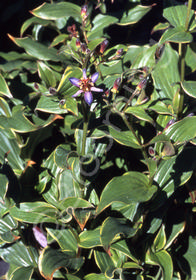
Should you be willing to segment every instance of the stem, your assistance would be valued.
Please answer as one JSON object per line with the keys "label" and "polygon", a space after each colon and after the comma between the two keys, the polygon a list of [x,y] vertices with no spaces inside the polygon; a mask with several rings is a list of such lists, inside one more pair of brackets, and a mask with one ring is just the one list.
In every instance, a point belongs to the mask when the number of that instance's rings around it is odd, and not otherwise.
{"label": "stem", "polygon": [[185,25],[185,31],[188,31],[189,25],[190,14],[192,5],[192,0],[189,0],[188,2],[187,13]]}
{"label": "stem", "polygon": [[88,40],[87,35],[85,28],[85,25],[83,21],[82,24],[82,29],[85,41],[88,46],[88,42],[89,44]]}
{"label": "stem", "polygon": [[[183,82],[185,77],[185,57],[187,46],[188,45],[184,44],[180,43],[179,46],[179,51],[180,67],[180,81]],[[181,86],[179,93],[179,100],[177,114],[177,119],[180,119],[182,114],[184,101],[184,92]]]}
{"label": "stem", "polygon": [[84,121],[83,126],[83,134],[82,145],[81,156],[84,156],[85,155],[86,141],[88,126],[88,121]]}
{"label": "stem", "polygon": [[136,88],[135,90],[130,97],[128,101],[127,101],[123,110],[123,114],[124,113],[131,102],[135,95],[139,94],[138,88],[137,90]]}
{"label": "stem", "polygon": [[[88,108],[87,108],[85,103],[83,99],[82,101],[82,105],[83,117],[83,133],[82,142],[81,157],[85,156],[86,145],[86,141],[88,128],[89,117],[88,116]],[[85,187],[83,183],[84,178],[83,180],[82,175],[81,173],[80,175],[80,180],[81,182],[79,183],[80,191],[80,197],[83,198],[85,197]]]}
{"label": "stem", "polygon": [[[180,43],[179,46],[179,52],[180,70],[180,81],[183,82],[185,78],[185,57],[187,49],[187,44]],[[180,119],[182,114],[184,101],[184,92],[181,86],[179,94],[179,102],[178,107],[177,118]],[[191,11],[192,4],[192,0],[189,0],[188,3],[186,19],[185,24],[185,31],[187,32],[189,28],[190,13]]]}
{"label": "stem", "polygon": [[[124,113],[123,111],[122,113],[120,113],[125,123],[128,128],[133,134],[136,139],[141,147],[141,149],[142,153],[148,167],[148,156],[145,149],[142,144],[140,140],[136,134],[132,126],[128,121],[125,114]],[[149,171],[149,166],[148,169]]]}

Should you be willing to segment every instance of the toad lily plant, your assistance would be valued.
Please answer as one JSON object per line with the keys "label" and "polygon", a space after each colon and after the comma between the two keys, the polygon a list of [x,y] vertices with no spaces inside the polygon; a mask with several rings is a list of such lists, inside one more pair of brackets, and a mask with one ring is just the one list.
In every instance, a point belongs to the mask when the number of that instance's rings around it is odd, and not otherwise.
{"label": "toad lily plant", "polygon": [[79,88],[79,90],[71,97],[76,97],[82,94],[86,103],[90,106],[93,100],[93,97],[92,92],[103,92],[103,89],[102,89],[95,87],[94,88],[94,84],[97,80],[99,76],[99,73],[97,72],[92,75],[91,78],[88,78],[86,74],[86,69],[83,69],[83,77],[80,79],[72,77],[73,78],[69,78],[69,81],[75,86]]}

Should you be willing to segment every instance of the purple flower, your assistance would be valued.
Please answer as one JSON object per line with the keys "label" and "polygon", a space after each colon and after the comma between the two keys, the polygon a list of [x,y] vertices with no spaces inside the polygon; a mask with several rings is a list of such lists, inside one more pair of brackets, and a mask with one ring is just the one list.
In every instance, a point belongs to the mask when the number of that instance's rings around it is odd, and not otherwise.
{"label": "purple flower", "polygon": [[94,83],[97,81],[99,74],[98,72],[94,73],[91,77],[92,78],[88,78],[86,74],[86,69],[83,69],[83,77],[80,79],[75,78],[73,77],[69,78],[69,81],[75,86],[79,88],[79,90],[71,97],[76,97],[83,93],[85,102],[90,106],[93,100],[93,97],[92,92],[103,92],[103,90],[99,88],[95,87],[94,88]]}

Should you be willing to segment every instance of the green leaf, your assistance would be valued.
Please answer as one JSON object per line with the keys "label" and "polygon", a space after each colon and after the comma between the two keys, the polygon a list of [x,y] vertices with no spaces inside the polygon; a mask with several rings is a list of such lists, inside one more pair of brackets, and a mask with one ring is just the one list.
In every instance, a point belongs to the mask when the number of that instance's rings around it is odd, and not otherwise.
{"label": "green leaf", "polygon": [[134,135],[131,131],[122,131],[120,128],[119,130],[115,129],[111,126],[105,127],[107,126],[101,126],[103,127],[99,127],[99,129],[95,129],[92,135],[93,138],[101,138],[107,136],[110,138],[111,137],[116,141],[122,145],[128,146],[136,149],[140,149],[141,147]]}
{"label": "green leaf", "polygon": [[80,13],[81,9],[80,6],[77,5],[72,3],[66,2],[61,2],[59,3],[55,3],[51,4],[45,3],[38,7],[32,11],[31,12],[34,16],[39,17],[43,19],[51,20],[55,20],[66,16],[70,17],[70,16],[75,18],[80,19]]}
{"label": "green leaf", "polygon": [[196,81],[183,81],[181,84],[183,89],[187,95],[192,96],[190,97],[196,98]]}
{"label": "green leaf", "polygon": [[55,271],[61,268],[65,268],[67,272],[75,272],[80,269],[84,261],[83,257],[78,258],[73,254],[66,252],[64,252],[50,248],[46,247],[42,252],[39,258],[39,262],[38,265],[41,275],[46,279],[51,280],[53,279],[53,275]]}
{"label": "green leaf", "polygon": [[154,251],[157,252],[163,249],[166,243],[166,236],[165,232],[164,225],[162,225],[154,240],[153,245]]}
{"label": "green leaf", "polygon": [[79,236],[80,241],[79,242],[79,246],[83,248],[90,249],[88,248],[93,248],[102,245],[100,239],[100,227],[97,228],[93,230],[86,230],[82,232]]}
{"label": "green leaf", "polygon": [[[187,50],[185,56],[185,60],[186,64],[188,67],[187,66],[187,71],[194,72],[196,69],[196,43],[193,42],[187,46]],[[191,68],[191,71],[190,70]]]}
{"label": "green leaf", "polygon": [[57,55],[57,50],[56,50],[53,48],[49,48],[46,46],[42,44],[27,37],[23,38],[14,38],[13,36],[9,35],[10,39],[20,47],[24,48],[27,53],[33,57],[37,58],[38,59],[48,61],[48,60],[55,61],[60,61],[62,57],[59,55]]}
{"label": "green leaf", "polygon": [[159,114],[165,114],[172,115],[172,113],[171,109],[169,109],[167,105],[161,101],[159,100],[155,100],[157,101],[152,101],[152,104],[151,102],[147,109],[150,111],[152,110],[153,111],[157,112]]}
{"label": "green leaf", "polygon": [[144,6],[138,5],[133,8],[127,11],[127,9],[123,14],[123,15],[118,24],[121,25],[128,25],[133,24],[137,22],[150,11],[152,7],[150,6]]}
{"label": "green leaf", "polygon": [[120,252],[121,252],[127,256],[132,260],[137,263],[139,262],[131,251],[126,242],[126,240],[121,240],[117,242],[116,242],[112,244],[111,243],[111,248]]}
{"label": "green leaf", "polygon": [[78,105],[76,99],[71,97],[67,97],[67,98],[63,100],[63,103],[65,104],[61,105],[60,103],[60,107],[67,110],[68,111],[77,116],[78,116]]}
{"label": "green leaf", "polygon": [[63,108],[60,108],[59,103],[59,101],[57,97],[51,96],[46,96],[42,95],[38,102],[37,107],[36,105],[36,110],[48,113],[57,114],[63,114],[67,112],[67,110]]}
{"label": "green leaf", "polygon": [[118,20],[116,17],[115,17],[107,15],[107,16],[100,13],[93,19],[92,24],[93,26],[90,32],[88,32],[88,40],[90,40],[90,41],[97,38],[101,38],[104,34],[104,29],[109,26],[119,21]]}
{"label": "green leaf", "polygon": [[167,22],[163,23],[159,23],[155,26],[153,28],[151,32],[154,33],[154,32],[164,30],[166,29],[171,25]]}
{"label": "green leaf", "polygon": [[25,117],[24,112],[24,107],[23,107],[20,105],[16,106],[15,106],[11,117],[0,116],[0,120],[1,126],[5,128],[5,129],[8,128],[12,129],[14,131],[22,133],[33,131],[37,129],[37,127]]}
{"label": "green leaf", "polygon": [[[14,264],[18,266],[29,267],[29,266],[34,267],[35,265],[33,260],[29,253],[29,252],[26,247],[21,241],[17,241],[17,242],[10,244],[5,248],[1,247],[0,250],[0,254],[1,256],[6,262]],[[38,255],[36,248],[30,247],[30,249],[35,259],[35,261],[37,261]]]}
{"label": "green leaf", "polygon": [[195,165],[194,158],[195,160],[196,151],[195,147],[187,147],[177,156],[175,156],[166,160],[163,160],[158,167],[157,171],[154,178],[155,181],[163,191],[167,194],[167,197],[171,196],[176,188],[186,183],[190,178],[193,172],[194,167],[195,169]]}
{"label": "green leaf", "polygon": [[164,44],[166,42],[183,43],[189,43],[193,41],[193,36],[189,33],[185,31],[184,31],[182,27],[174,27],[176,28],[171,28],[165,31],[161,38],[159,42],[160,44]]}
{"label": "green leaf", "polygon": [[137,172],[127,172],[122,176],[118,177],[114,177],[106,186],[103,191],[101,195],[100,202],[98,206],[97,211],[98,214],[114,202],[119,201],[119,202],[123,202],[127,204],[129,204],[132,202],[141,202],[148,201],[153,195],[156,191],[158,189],[154,186],[149,186],[149,181],[148,177],[141,173]]}
{"label": "green leaf", "polygon": [[179,85],[176,83],[179,83],[180,79],[178,66],[178,62],[179,58],[177,52],[173,50],[169,44],[166,44],[165,47],[163,54],[152,72],[152,77],[154,81],[154,85],[158,93],[157,100],[158,96],[160,98],[172,100],[175,94],[179,89]]}
{"label": "green leaf", "polygon": [[44,26],[49,26],[47,25],[52,24],[52,21],[49,21],[41,19],[36,17],[33,17],[29,19],[24,22],[20,30],[20,34],[21,38],[22,36],[27,29],[32,25],[38,24]]}
{"label": "green leaf", "polygon": [[65,95],[65,97],[69,96],[71,97],[77,91],[76,87],[72,85],[69,81],[69,78],[73,77],[77,78],[81,78],[82,74],[82,72],[80,68],[78,67],[68,66],[65,70],[64,74],[63,74],[60,82],[58,86],[57,91],[60,94]]}
{"label": "green leaf", "polygon": [[188,250],[187,251],[183,256],[188,262],[188,263],[185,268],[184,266],[183,268],[186,272],[189,275],[190,279],[196,279],[196,265],[195,261],[196,255],[196,245],[195,238],[194,238],[191,236],[189,236],[188,246]]}
{"label": "green leaf", "polygon": [[63,200],[59,203],[58,207],[60,210],[64,210],[68,208],[93,208],[93,205],[89,202],[88,201],[81,198],[75,197],[71,197],[67,198]]}
{"label": "green leaf", "polygon": [[42,80],[45,82],[47,88],[51,87],[55,87],[56,85],[56,81],[54,73],[46,64],[40,61],[38,63],[38,72],[41,79]]}
{"label": "green leaf", "polygon": [[137,229],[132,228],[129,224],[126,223],[126,219],[118,218],[108,217],[103,223],[100,230],[100,237],[102,245],[104,248],[104,249],[108,250],[111,244],[120,238],[128,238],[134,236],[137,230]]}
{"label": "green leaf", "polygon": [[5,80],[1,74],[0,75],[0,95],[2,95],[9,98],[13,98],[13,97]]}
{"label": "green leaf", "polygon": [[147,122],[153,123],[154,122],[152,118],[145,112],[145,109],[142,109],[144,108],[137,106],[132,107],[134,106],[130,107],[128,107],[125,112],[125,113],[134,115],[137,118],[141,120],[143,120]]}
{"label": "green leaf", "polygon": [[16,237],[17,237],[18,233],[19,232],[13,231],[17,229],[18,225],[18,223],[8,214],[7,214],[1,218],[0,221],[0,236],[1,242],[10,243],[14,242]]}
{"label": "green leaf", "polygon": [[63,144],[60,145],[56,147],[58,148],[55,149],[54,156],[54,160],[58,167],[62,169],[66,169],[68,166],[67,161],[67,157],[70,152],[70,150],[68,146],[69,145]]}
{"label": "green leaf", "polygon": [[13,169],[23,170],[24,168],[24,162],[20,157],[20,148],[18,143],[16,139],[14,138],[10,139],[7,134],[5,130],[2,130],[0,127],[0,144],[1,142],[0,149],[0,160],[2,164],[4,161],[4,155],[8,152],[9,152],[8,156],[8,160],[10,165]]}
{"label": "green leaf", "polygon": [[[164,9],[163,14],[164,17],[169,21],[172,26],[177,27],[182,27],[185,31],[185,26],[187,14],[187,6],[185,5],[174,5]],[[189,22],[189,27],[188,25],[189,30],[193,30],[196,26],[196,23],[194,14],[194,10],[192,10],[190,11]]]}
{"label": "green leaf", "polygon": [[150,252],[150,256],[149,254],[150,260],[149,264],[153,264],[157,265],[157,264],[161,267],[162,271],[163,278],[161,279],[166,280],[172,280],[173,272],[173,266],[172,259],[168,252],[164,250],[154,253]]}
{"label": "green leaf", "polygon": [[[170,234],[168,239],[167,240],[166,244],[165,249],[169,248],[170,246],[174,244],[175,243],[173,243],[180,234],[182,234],[182,233],[185,229],[186,224],[185,221],[182,222],[174,224],[172,224],[172,230]],[[176,218],[175,221],[176,223]]]}
{"label": "green leaf", "polygon": [[88,43],[87,47],[88,45],[88,47],[91,51],[95,50],[96,47],[102,43],[105,39],[103,38],[97,38],[92,40]]}
{"label": "green leaf", "polygon": [[58,44],[66,42],[66,40],[68,40],[70,38],[68,34],[61,34],[57,36],[56,36],[50,45],[50,47],[53,47],[58,45]]}
{"label": "green leaf", "polygon": [[96,250],[94,250],[94,253],[95,261],[97,265],[101,271],[103,273],[104,273],[109,269],[111,268],[112,269],[114,268],[114,264],[111,257],[105,252],[100,251]]}
{"label": "green leaf", "polygon": [[0,97],[0,115],[6,116],[7,117],[11,117],[12,114],[10,108],[8,104],[4,98]]}
{"label": "green leaf", "polygon": [[54,229],[47,227],[46,229],[48,233],[53,239],[54,240],[59,244],[60,248],[64,251],[75,252],[76,254],[78,247],[77,240],[76,238],[77,234],[75,231],[68,229]]}
{"label": "green leaf", "polygon": [[102,74],[102,76],[112,75],[119,74],[119,75],[122,74],[123,71],[122,64],[121,60],[115,60],[113,61],[105,62],[101,63],[99,67],[100,67],[100,70]]}
{"label": "green leaf", "polygon": [[47,203],[43,202],[35,201],[37,202],[33,202],[21,203],[19,208],[15,206],[10,209],[10,215],[16,219],[16,220],[29,223],[36,224],[46,222],[57,223],[56,216],[58,214],[58,210],[54,207]]}
{"label": "green leaf", "polygon": [[0,171],[0,180],[1,184],[0,193],[0,199],[3,200],[5,199],[5,197],[8,187],[8,181],[9,183],[8,179],[5,174],[1,174],[1,168]]}
{"label": "green leaf", "polygon": [[26,267],[22,266],[24,267],[19,267],[15,270],[12,272],[11,277],[10,279],[15,280],[19,280],[23,279],[27,280],[31,280],[32,278],[31,279],[34,269],[35,268],[30,267],[32,266]]}
{"label": "green leaf", "polygon": [[195,131],[196,123],[196,116],[191,116],[193,117],[186,117],[183,119],[175,123],[170,126],[165,130],[165,134],[171,139],[175,142],[179,143],[183,143],[190,140],[195,138],[196,136],[196,129]]}
{"label": "green leaf", "polygon": [[108,279],[104,274],[100,274],[90,273],[92,274],[85,275],[84,280],[108,280]]}

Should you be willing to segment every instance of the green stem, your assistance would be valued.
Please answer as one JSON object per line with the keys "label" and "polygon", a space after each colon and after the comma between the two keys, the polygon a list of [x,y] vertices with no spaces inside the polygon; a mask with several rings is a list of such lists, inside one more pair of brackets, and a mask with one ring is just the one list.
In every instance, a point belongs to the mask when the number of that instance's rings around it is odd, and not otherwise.
{"label": "green stem", "polygon": [[135,90],[132,94],[129,99],[126,103],[124,108],[123,109],[123,114],[125,112],[127,108],[131,103],[131,102],[135,95],[139,94],[139,90],[137,89],[135,89]]}
{"label": "green stem", "polygon": [[84,156],[85,155],[86,143],[87,134],[88,126],[88,121],[84,121],[83,126],[83,134],[82,145],[81,156]]}
{"label": "green stem", "polygon": [[[180,69],[180,81],[183,82],[185,78],[185,57],[187,49],[187,44],[180,43],[179,46],[179,51]],[[179,92],[179,100],[178,107],[177,118],[180,119],[182,114],[184,102],[184,92],[182,88],[182,86]],[[192,0],[189,0],[188,3],[186,19],[185,24],[185,31],[188,31],[189,27],[190,14],[192,5]]]}
{"label": "green stem", "polygon": [[[81,157],[85,156],[86,150],[85,152],[86,148],[86,143],[88,127],[89,118],[88,113],[88,108],[87,108],[85,103],[83,99],[82,101],[82,105],[83,117],[83,133],[82,142]],[[85,187],[83,183],[83,179],[81,174],[80,177],[81,183],[79,184],[80,188],[80,197],[83,198],[85,197]]]}
{"label": "green stem", "polygon": [[185,30],[188,31],[189,25],[190,14],[192,6],[192,0],[189,0],[188,3],[187,12],[185,26]]}
{"label": "green stem", "polygon": [[[120,113],[122,117],[124,122],[128,128],[133,134],[139,144],[141,148],[142,153],[148,167],[148,156],[145,149],[142,144],[139,138],[136,134],[132,126],[127,119],[126,115],[123,113],[125,112],[121,113]],[[149,171],[149,166],[148,169]]]}

